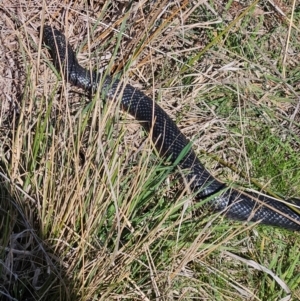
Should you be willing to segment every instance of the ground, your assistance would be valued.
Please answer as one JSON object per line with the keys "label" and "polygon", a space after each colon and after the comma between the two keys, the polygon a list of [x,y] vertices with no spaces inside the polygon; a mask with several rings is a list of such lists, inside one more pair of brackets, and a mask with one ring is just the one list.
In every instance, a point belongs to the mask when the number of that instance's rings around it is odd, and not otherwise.
{"label": "ground", "polygon": [[48,52],[41,40],[40,25],[49,24],[62,30],[78,54],[78,61],[89,69],[106,70],[137,87],[160,104],[193,143],[193,148],[207,168],[215,177],[238,188],[262,191],[283,199],[300,198],[299,144],[300,122],[300,68],[300,9],[296,1],[99,1],[47,1],[3,0],[1,4],[0,83],[0,165],[1,191],[0,214],[0,292],[1,300],[191,300],[300,300],[299,233],[265,226],[227,220],[220,214],[215,214],[205,205],[208,200],[196,201],[176,171],[159,157],[146,133],[136,121],[120,109],[117,102],[107,104],[98,94],[92,96],[66,83],[53,66]]}

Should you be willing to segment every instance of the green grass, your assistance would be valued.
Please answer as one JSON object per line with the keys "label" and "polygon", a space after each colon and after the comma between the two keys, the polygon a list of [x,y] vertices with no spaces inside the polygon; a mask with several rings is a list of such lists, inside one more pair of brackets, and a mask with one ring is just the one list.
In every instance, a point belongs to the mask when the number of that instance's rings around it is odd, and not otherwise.
{"label": "green grass", "polygon": [[[21,113],[9,135],[1,136],[1,145],[9,145],[10,157],[4,155],[1,147],[1,179],[6,175],[9,179],[1,190],[0,213],[0,296],[5,300],[110,300],[118,299],[141,300],[281,300],[290,295],[290,300],[298,300],[300,295],[299,234],[281,229],[227,220],[220,214],[214,214],[205,205],[208,200],[196,201],[174,167],[160,159],[149,137],[135,121],[120,110],[117,103],[104,102],[98,94],[91,99],[72,88],[67,88],[59,76],[52,71],[44,48],[40,54],[40,73],[36,78],[37,39],[30,42],[22,44],[22,59],[26,80],[23,88]],[[93,39],[70,40],[80,45],[81,59],[91,54],[92,64],[98,64],[96,54],[104,49],[112,54],[109,65],[114,70],[126,70],[130,78],[148,89],[146,94],[153,96],[178,124],[182,130],[193,142],[193,147],[206,167],[216,176],[227,183],[260,191],[261,187],[282,197],[295,198],[300,196],[299,116],[291,117],[295,109],[299,92],[300,69],[295,56],[299,48],[299,10],[294,9],[293,24],[288,42],[289,21],[276,14],[267,2],[258,2],[260,11],[254,10],[250,4],[239,11],[231,0],[220,6],[212,2],[213,9],[199,4],[190,14],[186,14],[191,7],[183,3],[181,9],[172,4],[165,12],[165,4],[157,1],[144,9],[143,15],[138,9],[136,17],[116,14],[116,8],[109,2],[102,11],[95,10],[99,19],[93,23]],[[128,35],[135,33],[136,40],[131,40],[109,30],[99,45],[93,42],[100,34],[98,21],[109,21]],[[74,20],[74,26],[84,37],[80,21]],[[283,60],[285,43],[289,44],[290,54]],[[204,21],[207,27],[183,27]],[[220,15],[224,22],[206,24]],[[243,172],[243,177],[227,166]],[[19,34],[28,33],[25,27]],[[290,8],[287,13],[289,19],[291,14]]]}

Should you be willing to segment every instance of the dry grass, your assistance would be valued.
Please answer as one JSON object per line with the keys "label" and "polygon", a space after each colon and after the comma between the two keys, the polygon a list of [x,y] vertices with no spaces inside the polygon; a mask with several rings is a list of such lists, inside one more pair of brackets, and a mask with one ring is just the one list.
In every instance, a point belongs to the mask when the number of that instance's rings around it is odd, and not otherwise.
{"label": "dry grass", "polygon": [[[78,60],[87,67],[107,68],[113,73],[124,71],[123,77],[159,102],[193,142],[196,152],[207,151],[203,158],[212,173],[227,182],[249,185],[251,176],[257,177],[263,187],[293,197],[300,195],[299,154],[299,73],[299,12],[293,5],[295,1],[272,1],[236,2],[216,1],[213,5],[206,1],[143,1],[139,2],[109,1],[43,2],[4,0],[1,5],[1,71],[0,86],[1,96],[0,127],[1,204],[0,275],[0,295],[3,300],[110,300],[118,299],[143,300],[182,300],[189,299],[212,300],[280,300],[287,295],[299,299],[299,235],[284,230],[232,222],[210,213],[202,203],[195,204],[186,187],[178,182],[171,167],[162,163],[139,124],[118,109],[117,103],[103,103],[97,95],[90,101],[87,95],[66,84],[51,68],[51,61],[41,42],[37,28],[43,23],[51,24],[63,30],[71,43],[79,51]],[[232,164],[248,176],[242,179],[234,172],[221,166],[218,161],[209,157],[210,153]]]}

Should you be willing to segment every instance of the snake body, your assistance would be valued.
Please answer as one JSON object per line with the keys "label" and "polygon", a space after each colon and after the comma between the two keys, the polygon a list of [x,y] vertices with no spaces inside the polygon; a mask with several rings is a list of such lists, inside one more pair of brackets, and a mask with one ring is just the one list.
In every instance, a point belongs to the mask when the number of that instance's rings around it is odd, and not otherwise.
{"label": "snake body", "polygon": [[124,85],[121,81],[114,79],[107,75],[103,79],[99,73],[89,71],[80,66],[73,50],[66,40],[65,36],[58,30],[50,26],[44,26],[43,35],[43,41],[49,47],[55,67],[62,73],[67,81],[89,92],[95,92],[101,79],[101,88],[108,99],[116,99],[121,95],[121,104],[122,108],[142,124],[146,131],[151,133],[151,137],[155,145],[161,156],[167,158],[173,163],[181,156],[182,158],[178,164],[180,168],[186,171],[185,176],[192,190],[198,198],[210,197],[210,202],[213,208],[217,211],[223,211],[226,216],[232,219],[255,222],[260,221],[261,223],[286,228],[292,230],[300,230],[300,215],[284,203],[267,196],[263,196],[259,194],[242,192],[225,186],[225,184],[214,178],[205,168],[196,156],[195,152],[191,149],[189,140],[183,135],[177,126],[164,110],[150,98],[140,91],[128,84]]}

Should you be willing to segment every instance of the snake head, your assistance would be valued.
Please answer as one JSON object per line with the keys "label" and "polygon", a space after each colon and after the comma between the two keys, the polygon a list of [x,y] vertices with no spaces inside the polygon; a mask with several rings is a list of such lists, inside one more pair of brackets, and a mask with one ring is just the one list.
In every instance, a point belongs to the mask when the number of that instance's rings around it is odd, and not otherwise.
{"label": "snake head", "polygon": [[74,69],[74,65],[78,64],[76,57],[71,47],[67,42],[65,37],[60,31],[53,27],[46,24],[43,29],[43,40],[46,46],[49,48],[54,65],[62,74],[67,75]]}

